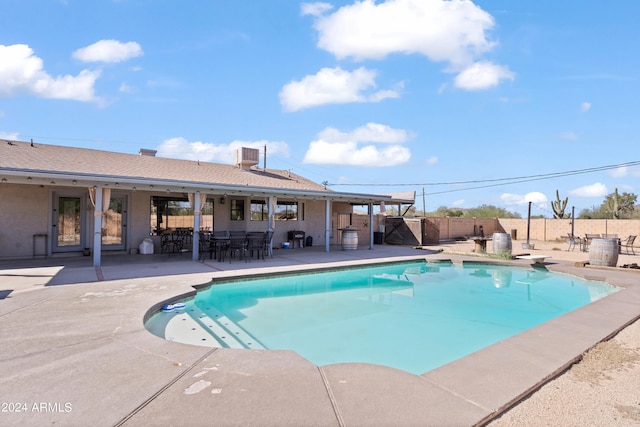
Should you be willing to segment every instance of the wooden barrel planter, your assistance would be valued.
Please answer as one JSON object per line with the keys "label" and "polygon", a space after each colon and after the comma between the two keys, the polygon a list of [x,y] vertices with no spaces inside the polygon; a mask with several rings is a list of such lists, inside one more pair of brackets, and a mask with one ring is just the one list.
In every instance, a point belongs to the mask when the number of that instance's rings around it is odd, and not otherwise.
{"label": "wooden barrel planter", "polygon": [[589,264],[597,266],[606,266],[615,267],[617,263],[619,248],[618,239],[593,238],[589,247]]}
{"label": "wooden barrel planter", "polygon": [[356,250],[358,246],[358,235],[356,229],[350,229],[346,228],[342,230],[342,250]]}
{"label": "wooden barrel planter", "polygon": [[506,253],[511,254],[512,248],[512,242],[510,234],[506,233],[494,233],[492,237],[492,245],[494,254],[499,254]]}

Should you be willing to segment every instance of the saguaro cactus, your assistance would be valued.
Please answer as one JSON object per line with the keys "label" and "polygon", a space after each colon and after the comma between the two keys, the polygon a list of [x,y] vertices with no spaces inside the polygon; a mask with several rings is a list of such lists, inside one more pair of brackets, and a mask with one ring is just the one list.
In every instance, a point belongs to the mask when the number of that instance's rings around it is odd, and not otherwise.
{"label": "saguaro cactus", "polygon": [[568,217],[564,212],[566,208],[568,201],[568,197],[567,197],[563,200],[560,199],[559,192],[560,191],[556,190],[556,194],[557,200],[551,202],[552,207],[554,212],[554,218],[561,219]]}
{"label": "saguaro cactus", "polygon": [[620,197],[618,191],[616,187],[612,200],[612,204],[613,204],[611,211],[612,211],[612,215],[614,219],[620,219],[620,215],[622,210],[621,208],[620,201]]}

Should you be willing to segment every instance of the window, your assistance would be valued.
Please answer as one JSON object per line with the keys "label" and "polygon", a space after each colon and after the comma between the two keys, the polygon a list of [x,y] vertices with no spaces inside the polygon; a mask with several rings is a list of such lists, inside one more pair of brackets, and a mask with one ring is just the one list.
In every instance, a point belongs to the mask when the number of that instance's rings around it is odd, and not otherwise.
{"label": "window", "polygon": [[250,208],[250,221],[268,221],[268,209],[267,205],[265,201],[257,200],[252,200]]}
{"label": "window", "polygon": [[[150,210],[150,226],[151,234],[160,235],[164,231],[179,228],[192,228],[194,225],[194,213],[190,203],[186,197],[170,197],[152,196]],[[213,201],[208,198],[202,208],[201,227],[213,226]]]}
{"label": "window", "polygon": [[230,213],[230,217],[232,221],[244,221],[244,200],[232,199],[231,202],[230,207],[231,211]]}
{"label": "window", "polygon": [[298,202],[290,202],[278,201],[276,208],[274,213],[276,220],[298,220]]}

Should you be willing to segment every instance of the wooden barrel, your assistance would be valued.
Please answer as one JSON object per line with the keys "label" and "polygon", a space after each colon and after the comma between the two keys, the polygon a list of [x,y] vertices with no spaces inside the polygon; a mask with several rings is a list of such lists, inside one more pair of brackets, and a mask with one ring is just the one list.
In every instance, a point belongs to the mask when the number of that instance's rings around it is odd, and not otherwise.
{"label": "wooden barrel", "polygon": [[591,265],[602,266],[610,266],[614,267],[617,264],[619,248],[618,239],[597,238],[593,238],[589,247],[589,262]]}
{"label": "wooden barrel", "polygon": [[342,250],[356,250],[358,245],[358,239],[357,230],[353,229],[342,229]]}
{"label": "wooden barrel", "polygon": [[512,246],[512,242],[510,234],[506,233],[494,233],[492,237],[492,241],[493,253],[496,254],[507,253],[511,254]]}

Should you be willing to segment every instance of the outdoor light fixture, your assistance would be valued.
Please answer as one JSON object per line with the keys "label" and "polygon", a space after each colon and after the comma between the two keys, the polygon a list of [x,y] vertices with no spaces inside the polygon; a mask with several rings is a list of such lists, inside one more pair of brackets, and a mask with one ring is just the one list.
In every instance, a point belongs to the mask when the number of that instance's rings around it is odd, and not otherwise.
{"label": "outdoor light fixture", "polygon": [[137,187],[136,189],[136,186],[133,186],[132,189],[134,191],[136,191]]}
{"label": "outdoor light fixture", "polygon": [[1,181],[4,183],[8,182],[7,181],[7,179],[3,177]]}
{"label": "outdoor light fixture", "polygon": [[77,180],[73,180],[72,183],[74,185],[78,184],[77,183]]}
{"label": "outdoor light fixture", "polygon": [[27,181],[30,182],[32,181],[32,177],[27,177]]}

